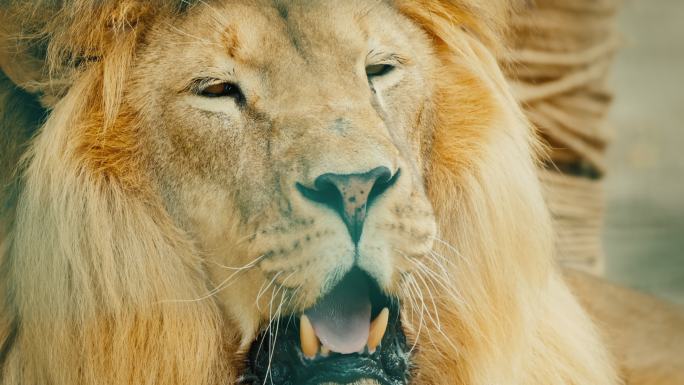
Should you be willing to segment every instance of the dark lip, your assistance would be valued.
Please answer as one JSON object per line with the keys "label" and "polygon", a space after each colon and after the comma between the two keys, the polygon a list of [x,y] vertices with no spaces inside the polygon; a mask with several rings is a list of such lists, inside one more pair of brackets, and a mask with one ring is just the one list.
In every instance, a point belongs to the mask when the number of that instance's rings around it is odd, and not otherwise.
{"label": "dark lip", "polygon": [[377,382],[381,385],[397,385],[406,383],[398,379],[393,379],[385,373],[383,368],[379,367],[376,360],[372,356],[366,357],[357,354],[347,355],[317,362],[310,367],[313,374],[302,385],[319,385],[323,383],[348,384],[355,383],[361,380],[373,380]]}
{"label": "dark lip", "polygon": [[[253,343],[248,352],[246,366],[240,384],[259,385],[319,385],[324,383],[349,384],[362,380],[373,380],[382,385],[406,385],[410,376],[410,350],[403,332],[399,313],[400,309],[398,300],[384,296],[369,277],[373,289],[371,293],[374,317],[384,307],[388,307],[390,312],[388,327],[380,346],[374,353],[365,352],[344,355],[332,352],[328,357],[318,357],[312,360],[305,357],[300,349],[298,315],[293,315],[280,320],[281,327],[276,342],[271,346],[273,335],[268,331],[261,333]],[[269,357],[273,357],[269,368]],[[349,273],[360,274],[357,270]]]}

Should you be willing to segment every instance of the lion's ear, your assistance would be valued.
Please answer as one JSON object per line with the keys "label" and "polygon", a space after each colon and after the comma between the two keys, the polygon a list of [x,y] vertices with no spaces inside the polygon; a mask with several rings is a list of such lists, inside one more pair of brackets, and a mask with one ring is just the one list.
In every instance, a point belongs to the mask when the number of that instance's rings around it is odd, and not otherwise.
{"label": "lion's ear", "polygon": [[16,84],[30,93],[40,94],[47,103],[62,96],[84,65],[105,60],[109,57],[120,56],[111,60],[121,67],[123,57],[131,54],[139,37],[149,23],[150,19],[163,12],[176,12],[189,6],[194,1],[180,0],[171,1],[157,0],[39,0],[35,1],[9,0],[0,3],[0,69]]}
{"label": "lion's ear", "polygon": [[41,92],[41,87],[38,85],[42,77],[44,64],[39,55],[35,53],[30,52],[27,45],[21,44],[21,40],[19,39],[21,27],[18,25],[18,21],[6,12],[0,12],[0,69],[14,85],[18,86],[26,91],[33,94],[37,94]]}

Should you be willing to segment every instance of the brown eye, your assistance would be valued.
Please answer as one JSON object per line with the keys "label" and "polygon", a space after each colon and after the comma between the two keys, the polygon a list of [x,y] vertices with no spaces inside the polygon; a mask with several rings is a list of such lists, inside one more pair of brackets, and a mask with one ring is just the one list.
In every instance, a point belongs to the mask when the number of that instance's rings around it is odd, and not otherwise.
{"label": "brown eye", "polygon": [[244,98],[242,92],[239,87],[235,84],[227,82],[223,82],[207,86],[200,91],[200,96],[211,97],[231,97],[241,102]]}
{"label": "brown eye", "polygon": [[396,68],[392,65],[388,64],[374,64],[366,67],[366,73],[368,78],[384,76],[394,70]]}

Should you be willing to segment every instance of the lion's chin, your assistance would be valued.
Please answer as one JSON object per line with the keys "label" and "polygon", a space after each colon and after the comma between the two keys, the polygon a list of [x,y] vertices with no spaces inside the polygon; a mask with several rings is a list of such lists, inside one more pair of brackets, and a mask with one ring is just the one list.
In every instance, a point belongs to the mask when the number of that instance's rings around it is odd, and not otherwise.
{"label": "lion's chin", "polygon": [[[358,269],[354,269],[334,288],[313,307],[300,315],[295,314],[272,322],[270,327],[258,336],[249,349],[247,367],[240,383],[258,385],[266,384],[281,385],[361,384],[400,385],[408,384],[410,350],[401,326],[399,302],[384,295],[372,279]],[[345,333],[350,333],[350,339],[359,339],[359,327],[368,327],[367,332],[362,336],[368,341],[364,346],[351,353],[340,353],[318,342],[341,336],[325,334],[321,329],[331,325],[336,326]],[[343,350],[355,344],[341,342],[338,346]],[[357,325],[364,316],[368,318],[365,324]],[[313,324],[308,317],[319,317]],[[319,314],[327,313],[327,319]],[[350,327],[348,323],[358,323]],[[357,301],[350,300],[358,297]],[[366,304],[368,308],[364,314]]]}

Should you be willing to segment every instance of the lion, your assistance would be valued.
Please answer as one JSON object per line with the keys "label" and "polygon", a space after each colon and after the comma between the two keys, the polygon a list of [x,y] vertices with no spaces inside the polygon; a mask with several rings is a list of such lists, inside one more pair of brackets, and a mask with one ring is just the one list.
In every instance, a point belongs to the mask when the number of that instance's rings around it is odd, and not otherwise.
{"label": "lion", "polygon": [[572,274],[573,292],[553,261],[553,234],[536,172],[544,151],[508,87],[496,60],[503,52],[506,21],[517,5],[510,1],[428,0],[371,1],[218,0],[2,1],[0,116],[2,198],[1,249],[0,383],[4,385],[143,384],[173,385],[268,384],[488,385],[617,384],[625,376],[604,335],[575,296],[594,282]]}

